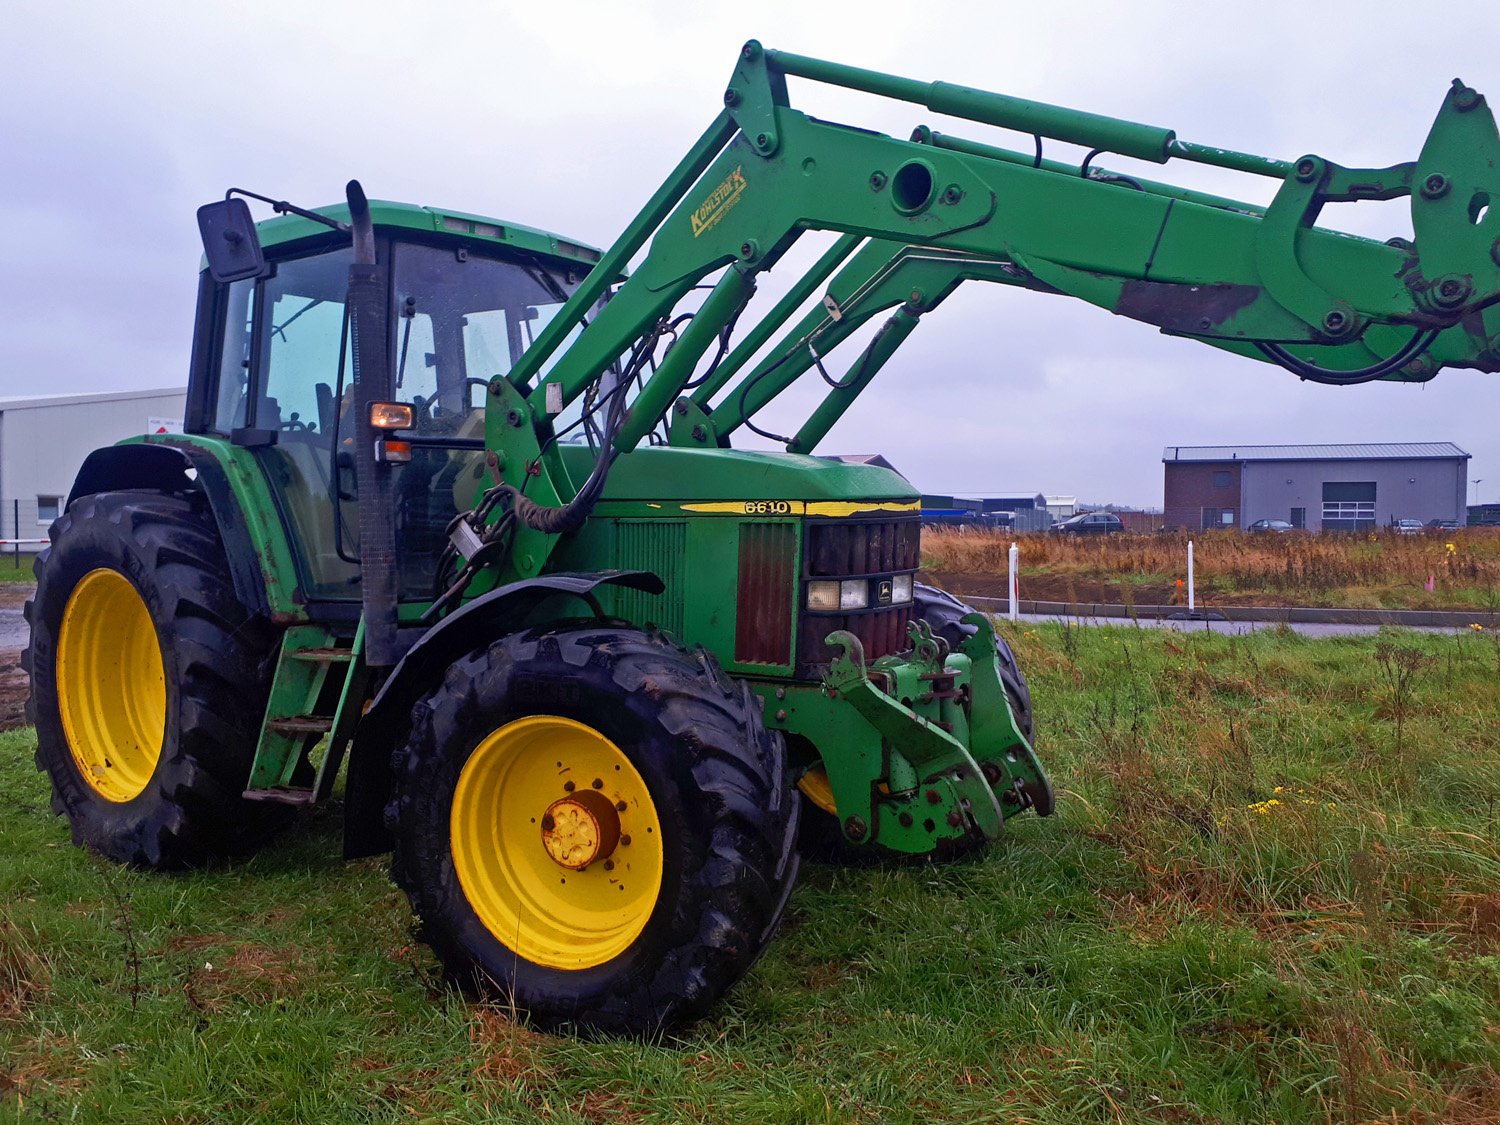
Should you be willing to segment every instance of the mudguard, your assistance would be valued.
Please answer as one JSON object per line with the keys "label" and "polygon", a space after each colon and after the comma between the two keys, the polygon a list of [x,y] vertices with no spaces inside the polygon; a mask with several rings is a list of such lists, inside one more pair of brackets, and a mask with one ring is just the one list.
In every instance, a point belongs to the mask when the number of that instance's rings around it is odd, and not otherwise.
{"label": "mudguard", "polygon": [[380,689],[356,730],[349,762],[345,800],[345,858],[355,858],[391,850],[392,841],[383,821],[383,810],[391,794],[390,756],[405,741],[413,705],[459,658],[531,622],[531,615],[545,601],[562,596],[580,599],[602,618],[593,590],[602,585],[619,585],[657,595],[665,590],[661,579],[647,571],[613,571],[577,574],[558,573],[517,581],[479,596],[432,627],[408,649]]}
{"label": "mudguard", "polygon": [[132,442],[96,449],[83,461],[68,497],[68,505],[80,497],[109,491],[152,490],[175,494],[198,494],[205,497],[214,516],[229,565],[234,591],[241,605],[254,614],[271,616],[266,579],[250,530],[224,468],[209,450],[190,444],[153,444]]}

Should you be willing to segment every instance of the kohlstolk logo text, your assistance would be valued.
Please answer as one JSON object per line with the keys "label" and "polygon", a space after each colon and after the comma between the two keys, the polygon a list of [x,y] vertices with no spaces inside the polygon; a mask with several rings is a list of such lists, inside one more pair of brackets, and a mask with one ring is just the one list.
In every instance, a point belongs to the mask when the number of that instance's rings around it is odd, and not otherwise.
{"label": "kohlstolk logo text", "polygon": [[737,166],[710,194],[691,215],[693,237],[698,237],[718,223],[739,200],[747,185],[741,166]]}

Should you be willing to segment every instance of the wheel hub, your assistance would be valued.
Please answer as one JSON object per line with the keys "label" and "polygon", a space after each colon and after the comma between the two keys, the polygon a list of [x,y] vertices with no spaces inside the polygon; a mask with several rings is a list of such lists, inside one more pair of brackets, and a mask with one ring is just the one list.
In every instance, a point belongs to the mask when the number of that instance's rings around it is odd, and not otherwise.
{"label": "wheel hub", "polygon": [[549,857],[560,866],[572,870],[584,870],[592,863],[609,858],[620,841],[621,833],[620,819],[614,804],[602,794],[593,789],[570,794],[553,802],[540,820],[542,843]]}

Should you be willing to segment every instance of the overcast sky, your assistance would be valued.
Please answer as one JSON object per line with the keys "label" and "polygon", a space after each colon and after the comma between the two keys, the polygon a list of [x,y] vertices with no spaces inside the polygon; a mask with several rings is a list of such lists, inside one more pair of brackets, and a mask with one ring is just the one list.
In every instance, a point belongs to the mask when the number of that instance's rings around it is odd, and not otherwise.
{"label": "overcast sky", "polygon": [[[1290,159],[1311,150],[1345,165],[1382,166],[1414,157],[1453,76],[1500,97],[1500,5],[1420,6],[1409,2],[1103,3],[608,3],[245,4],[10,0],[4,7],[0,76],[0,395],[163,386],[185,381],[199,245],[192,211],[233,184],[313,206],[339,199],[345,179],[359,177],[371,195],[493,215],[607,246],[711,118],[743,40],[928,80],[942,79],[1174,128],[1182,139]],[[1320,387],[1061,298],[970,285],[927,319],[819,451],[884,453],[923,490],[978,493],[1023,489],[1143,505],[1160,505],[1163,445],[1452,440],[1469,452],[1485,499],[1500,496],[1500,376],[1449,370],[1427,386]],[[902,135],[921,122],[1020,148],[1030,139],[944,121],[916,107],[794,83],[791,102],[809,113]],[[1172,163],[1147,175],[1263,201],[1274,184]],[[1382,205],[1338,223],[1381,238],[1411,231],[1402,209]]]}

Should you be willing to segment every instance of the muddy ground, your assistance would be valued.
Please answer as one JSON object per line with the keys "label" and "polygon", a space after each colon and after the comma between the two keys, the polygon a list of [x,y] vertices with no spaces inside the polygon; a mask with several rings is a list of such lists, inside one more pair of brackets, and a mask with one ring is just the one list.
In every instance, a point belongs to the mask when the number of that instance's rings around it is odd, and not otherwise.
{"label": "muddy ground", "polygon": [[0,584],[0,731],[24,725],[24,705],[28,692],[28,684],[20,665],[20,657],[27,640],[27,629],[23,614],[24,603],[34,590],[30,584]]}

